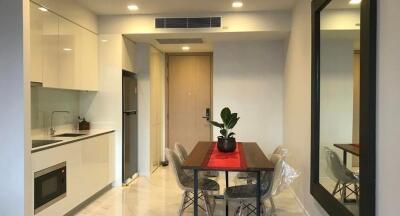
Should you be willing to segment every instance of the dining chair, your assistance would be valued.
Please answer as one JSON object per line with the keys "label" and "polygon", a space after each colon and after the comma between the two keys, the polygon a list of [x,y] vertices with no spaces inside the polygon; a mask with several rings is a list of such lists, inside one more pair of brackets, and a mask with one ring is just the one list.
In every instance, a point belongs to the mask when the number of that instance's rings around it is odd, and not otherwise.
{"label": "dining chair", "polygon": [[[178,214],[183,215],[184,210],[190,206],[194,204],[194,181],[193,176],[190,176],[185,173],[181,166],[182,166],[181,161],[178,156],[175,152],[167,148],[165,149],[166,155],[168,159],[172,165],[174,172],[175,177],[178,185],[184,192],[183,193],[181,204]],[[209,216],[213,215],[213,211],[215,207],[215,204],[213,208],[211,205],[210,195],[217,192],[218,193],[220,188],[218,183],[216,181],[206,178],[199,178],[198,181],[199,196],[198,198],[204,202],[204,206],[199,206],[200,210],[201,209]]]}
{"label": "dining chair", "polygon": [[[256,174],[253,172],[239,172],[236,177],[241,180],[247,180],[248,185],[249,184],[253,183],[256,179]],[[287,149],[286,149],[282,147],[284,146],[280,145],[276,147],[271,155],[277,154],[280,155],[285,161],[287,154]]]}
{"label": "dining chair", "polygon": [[[344,203],[344,202],[350,195],[355,194],[357,203],[359,199],[359,185],[358,187],[359,182],[357,174],[351,171],[341,162],[339,157],[336,152],[335,152],[328,147],[325,148],[328,176],[336,182],[336,184],[332,193],[333,196],[340,192],[340,201]],[[348,190],[352,193],[346,194],[346,190]],[[354,189],[350,188],[351,185],[353,185]]]}
{"label": "dining chair", "polygon": [[[246,180],[247,184],[252,184],[256,179],[256,173],[252,172],[239,172],[236,177],[240,180]],[[284,149],[282,145],[280,145],[276,147],[271,155],[280,155],[282,160],[285,160],[287,156],[287,150],[285,147]],[[271,196],[270,201],[271,205],[273,210],[275,210],[275,204],[273,199]]]}
{"label": "dining chair", "polygon": [[[185,150],[184,146],[178,143],[175,143],[175,150],[181,161],[183,164],[183,161],[187,158],[188,154],[186,148]],[[218,177],[219,176],[219,172],[217,171],[203,171],[205,172],[201,172],[201,175],[212,178]]]}
{"label": "dining chair", "polygon": [[[278,154],[272,154],[271,157],[271,161],[275,164],[273,172],[263,172],[261,176],[261,211],[262,215],[267,215],[267,209],[265,204],[266,200],[271,200],[271,198],[278,194],[278,189],[279,185],[283,182],[284,175],[283,174],[283,161],[282,157]],[[234,201],[239,202],[239,206],[236,210],[234,215],[249,215],[256,212],[256,194],[257,184],[246,184],[244,185],[240,185],[229,187],[226,189],[224,194],[226,202]],[[272,212],[275,210],[275,206],[272,206],[271,210]],[[243,212],[247,210],[246,214]]]}

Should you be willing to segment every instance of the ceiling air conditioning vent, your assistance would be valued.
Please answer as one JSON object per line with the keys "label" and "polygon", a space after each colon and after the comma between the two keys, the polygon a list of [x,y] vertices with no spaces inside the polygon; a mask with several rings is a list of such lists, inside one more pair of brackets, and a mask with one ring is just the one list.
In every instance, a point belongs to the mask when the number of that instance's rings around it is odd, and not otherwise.
{"label": "ceiling air conditioning vent", "polygon": [[203,40],[200,38],[170,38],[166,39],[155,39],[157,40],[159,44],[199,44],[203,43]]}
{"label": "ceiling air conditioning vent", "polygon": [[156,18],[155,21],[155,28],[216,28],[221,27],[221,17],[201,17],[199,18]]}

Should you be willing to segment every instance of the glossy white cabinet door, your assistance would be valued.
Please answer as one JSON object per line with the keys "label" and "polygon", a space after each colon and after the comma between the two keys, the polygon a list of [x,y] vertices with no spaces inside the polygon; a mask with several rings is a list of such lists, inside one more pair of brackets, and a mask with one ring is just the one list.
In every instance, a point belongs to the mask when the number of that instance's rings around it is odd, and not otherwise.
{"label": "glossy white cabinet door", "polygon": [[80,49],[79,45],[80,43],[80,27],[69,21],[59,17],[59,46],[58,50],[59,56],[59,68],[58,72],[59,78],[59,83],[58,87],[65,89],[72,89],[76,90],[79,89],[79,83],[80,61],[79,57]]}
{"label": "glossy white cabinet door", "polygon": [[43,30],[42,34],[43,48],[43,86],[46,87],[57,88],[59,84],[58,68],[59,64],[58,55],[58,46],[59,40],[58,36],[59,32],[59,20],[58,16],[54,14],[46,11],[43,15]]}
{"label": "glossy white cabinet door", "polygon": [[37,5],[31,3],[30,8],[30,47],[31,67],[30,80],[34,82],[43,82],[43,44],[42,40],[43,24],[43,19],[42,14],[45,13],[39,10]]}
{"label": "glossy white cabinet door", "polygon": [[81,51],[78,55],[81,61],[80,69],[79,90],[98,91],[98,39],[97,35],[81,27],[80,32],[81,43],[80,45]]}
{"label": "glossy white cabinet door", "polygon": [[43,11],[39,10],[39,6],[33,3],[30,4],[31,10],[31,18],[30,23],[31,31],[30,35],[31,45],[31,81],[38,82],[42,82],[44,87],[58,87],[58,20],[58,16],[52,13],[47,11]]}
{"label": "glossy white cabinet door", "polygon": [[97,35],[83,28],[78,25],[55,14],[50,11],[43,11],[39,10],[39,5],[32,3],[30,4],[31,20],[30,22],[31,32],[30,38],[31,42],[31,81],[43,83],[44,87],[65,89],[98,91],[98,39]]}

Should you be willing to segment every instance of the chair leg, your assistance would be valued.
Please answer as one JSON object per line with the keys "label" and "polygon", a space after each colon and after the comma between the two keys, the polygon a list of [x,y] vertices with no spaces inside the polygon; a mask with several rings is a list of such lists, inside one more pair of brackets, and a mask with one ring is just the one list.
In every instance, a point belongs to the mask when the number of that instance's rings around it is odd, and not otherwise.
{"label": "chair leg", "polygon": [[340,184],[340,182],[339,180],[336,184],[334,189],[332,193],[333,197],[338,191],[338,188]]}
{"label": "chair leg", "polygon": [[341,193],[341,194],[340,200],[343,204],[346,198],[346,184],[342,184]]}
{"label": "chair leg", "polygon": [[357,184],[355,182],[354,184],[355,194],[356,198],[356,202],[359,203],[359,188]]}
{"label": "chair leg", "polygon": [[274,201],[272,197],[271,196],[269,200],[271,204],[271,211],[274,212],[275,212],[276,208]]}
{"label": "chair leg", "polygon": [[187,194],[189,192],[185,191],[183,194],[180,208],[178,214],[180,216],[184,215],[183,214],[184,208],[186,202]]}
{"label": "chair leg", "polygon": [[235,212],[234,211],[234,216],[241,216],[242,214],[243,208],[243,204],[241,201],[240,203]]}
{"label": "chair leg", "polygon": [[211,207],[210,204],[209,196],[208,196],[207,192],[203,191],[204,201],[206,211],[206,215],[211,216],[213,215],[213,212]]}
{"label": "chair leg", "polygon": [[[265,202],[262,202],[261,209],[262,207],[261,211],[262,209],[261,215],[268,216],[272,216],[274,214],[275,208],[276,207],[271,207],[271,209],[269,209],[267,205],[266,206]],[[275,203],[274,202],[271,198],[270,201],[271,203]]]}

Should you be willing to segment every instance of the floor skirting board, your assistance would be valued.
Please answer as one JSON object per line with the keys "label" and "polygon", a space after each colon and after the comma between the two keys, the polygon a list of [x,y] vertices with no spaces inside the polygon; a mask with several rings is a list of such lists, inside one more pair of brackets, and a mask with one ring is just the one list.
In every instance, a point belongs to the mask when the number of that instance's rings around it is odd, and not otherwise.
{"label": "floor skirting board", "polygon": [[291,193],[292,193],[296,200],[299,206],[303,209],[304,213],[308,216],[311,216],[308,212],[299,198],[295,192],[292,187],[290,187],[288,188]]}

